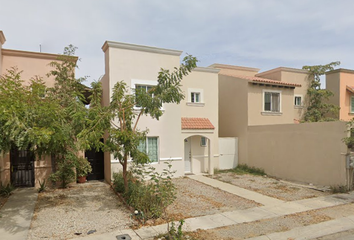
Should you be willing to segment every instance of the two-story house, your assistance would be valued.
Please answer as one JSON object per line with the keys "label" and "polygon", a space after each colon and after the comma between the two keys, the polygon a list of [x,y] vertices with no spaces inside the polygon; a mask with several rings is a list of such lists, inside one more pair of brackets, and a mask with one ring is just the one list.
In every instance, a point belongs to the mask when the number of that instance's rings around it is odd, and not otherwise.
{"label": "two-story house", "polygon": [[329,100],[329,102],[335,105],[340,107],[339,113],[337,117],[340,120],[346,121],[350,121],[354,116],[354,70],[340,68],[332,71],[326,72],[326,89],[330,90],[334,94]]}
{"label": "two-story house", "polygon": [[248,136],[248,127],[262,125],[287,124],[297,123],[302,117],[304,106],[306,102],[305,98],[308,84],[308,73],[304,70],[281,67],[264,72],[259,73],[259,69],[220,64],[213,64],[212,67],[220,70],[219,75],[219,137],[238,137],[239,141],[239,163],[247,163],[249,145],[247,140]]}
{"label": "two-story house", "polygon": [[[43,159],[34,159],[36,158],[30,151],[13,149],[10,154],[0,154],[0,182],[5,184],[10,182],[17,186],[28,186],[32,187],[36,185],[38,186],[38,182],[48,178],[52,171],[52,166],[50,156]],[[54,85],[54,77],[47,77],[47,73],[52,69],[49,63],[57,60],[60,55],[46,53],[22,51],[2,48],[6,40],[6,39],[2,31],[0,31],[0,75],[6,74],[8,69],[17,68],[21,73],[21,78],[24,82],[24,84],[29,84],[31,78],[37,76],[43,78],[47,86],[50,87]]]}
{"label": "two-story house", "polygon": [[[205,172],[213,173],[214,168],[218,165],[218,70],[211,68],[196,68],[186,77],[182,81],[182,89],[186,98],[179,104],[163,104],[164,115],[158,121],[147,116],[143,116],[139,122],[138,128],[142,130],[149,129],[144,146],[155,168],[159,171],[166,167],[165,161],[171,161],[173,169],[177,171],[175,176],[181,176],[185,174]],[[119,81],[125,81],[133,93],[136,88],[148,88],[157,84],[157,76],[161,68],[172,70],[180,65],[180,58],[182,51],[116,42],[106,41],[102,48],[105,55],[105,74],[102,79],[103,93],[103,105],[109,105],[113,86]],[[110,182],[112,173],[119,171],[120,167],[118,160],[113,158],[113,154],[105,153],[105,179]]]}

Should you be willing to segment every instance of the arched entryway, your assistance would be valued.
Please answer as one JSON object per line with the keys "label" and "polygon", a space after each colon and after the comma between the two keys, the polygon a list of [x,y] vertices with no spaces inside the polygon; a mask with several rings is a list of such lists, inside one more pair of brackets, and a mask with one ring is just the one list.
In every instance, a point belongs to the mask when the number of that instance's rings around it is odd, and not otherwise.
{"label": "arched entryway", "polygon": [[202,135],[192,135],[184,139],[184,166],[185,174],[198,174],[203,173],[210,172],[211,168],[212,168],[211,163],[211,156],[210,151],[211,147],[211,143],[210,139]]}

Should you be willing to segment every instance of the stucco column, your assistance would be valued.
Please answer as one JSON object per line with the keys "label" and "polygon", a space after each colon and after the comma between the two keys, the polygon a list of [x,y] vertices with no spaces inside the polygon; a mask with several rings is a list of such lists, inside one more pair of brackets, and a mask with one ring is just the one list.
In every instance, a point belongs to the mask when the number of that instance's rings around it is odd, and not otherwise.
{"label": "stucco column", "polygon": [[209,167],[209,174],[212,175],[214,174],[214,166],[213,162],[214,164],[213,157],[213,151],[211,141],[208,137],[208,159],[209,165],[208,163]]}

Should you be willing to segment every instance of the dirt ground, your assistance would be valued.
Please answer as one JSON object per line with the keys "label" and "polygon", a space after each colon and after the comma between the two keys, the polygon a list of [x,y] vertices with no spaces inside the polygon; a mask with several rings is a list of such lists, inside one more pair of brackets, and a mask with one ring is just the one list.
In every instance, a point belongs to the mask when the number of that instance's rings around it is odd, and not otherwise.
{"label": "dirt ground", "polygon": [[292,201],[322,196],[331,194],[329,192],[325,192],[313,189],[309,186],[302,185],[278,180],[274,178],[262,176],[248,175],[250,174],[239,175],[232,172],[226,173],[219,173],[210,177],[225,182],[250,190],[255,191],[268,196],[271,197],[286,201]]}
{"label": "dirt ground", "polygon": [[108,184],[97,181],[91,181],[86,183],[74,185],[67,189],[59,189],[51,191],[47,191],[40,194],[38,200],[32,221],[28,240],[43,239],[69,239],[75,237],[88,235],[90,231],[96,234],[108,232],[116,230],[129,228],[133,223],[130,217],[130,213],[118,198]]}
{"label": "dirt ground", "polygon": [[173,204],[166,209],[170,219],[178,220],[193,217],[213,214],[226,211],[239,210],[260,206],[261,205],[251,200],[245,199],[223,191],[221,190],[196,181],[189,178],[178,178],[173,180],[173,182],[177,188],[177,197]]}
{"label": "dirt ground", "polygon": [[[318,223],[328,221],[335,218],[345,217],[353,214],[354,210],[354,203],[332,207],[304,212],[268,219],[262,220],[219,228],[208,230],[200,230],[186,234],[192,239],[215,240],[215,239],[222,240],[237,240],[255,237],[275,232],[287,231],[296,227],[300,227]],[[337,239],[335,238],[323,238],[326,239]]]}

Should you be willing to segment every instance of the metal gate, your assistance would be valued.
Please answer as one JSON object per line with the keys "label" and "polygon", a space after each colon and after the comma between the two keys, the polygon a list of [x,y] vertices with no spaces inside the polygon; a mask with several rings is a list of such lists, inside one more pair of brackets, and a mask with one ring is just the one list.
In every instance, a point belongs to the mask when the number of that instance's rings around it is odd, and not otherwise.
{"label": "metal gate", "polygon": [[226,138],[219,138],[219,169],[223,170],[224,169],[232,169],[238,166],[238,138],[228,138],[224,137]]}
{"label": "metal gate", "polygon": [[10,153],[11,173],[11,184],[17,187],[34,187],[35,180],[34,171],[34,162],[35,158],[33,152],[32,152],[28,150],[19,150],[15,148],[13,148]]}

